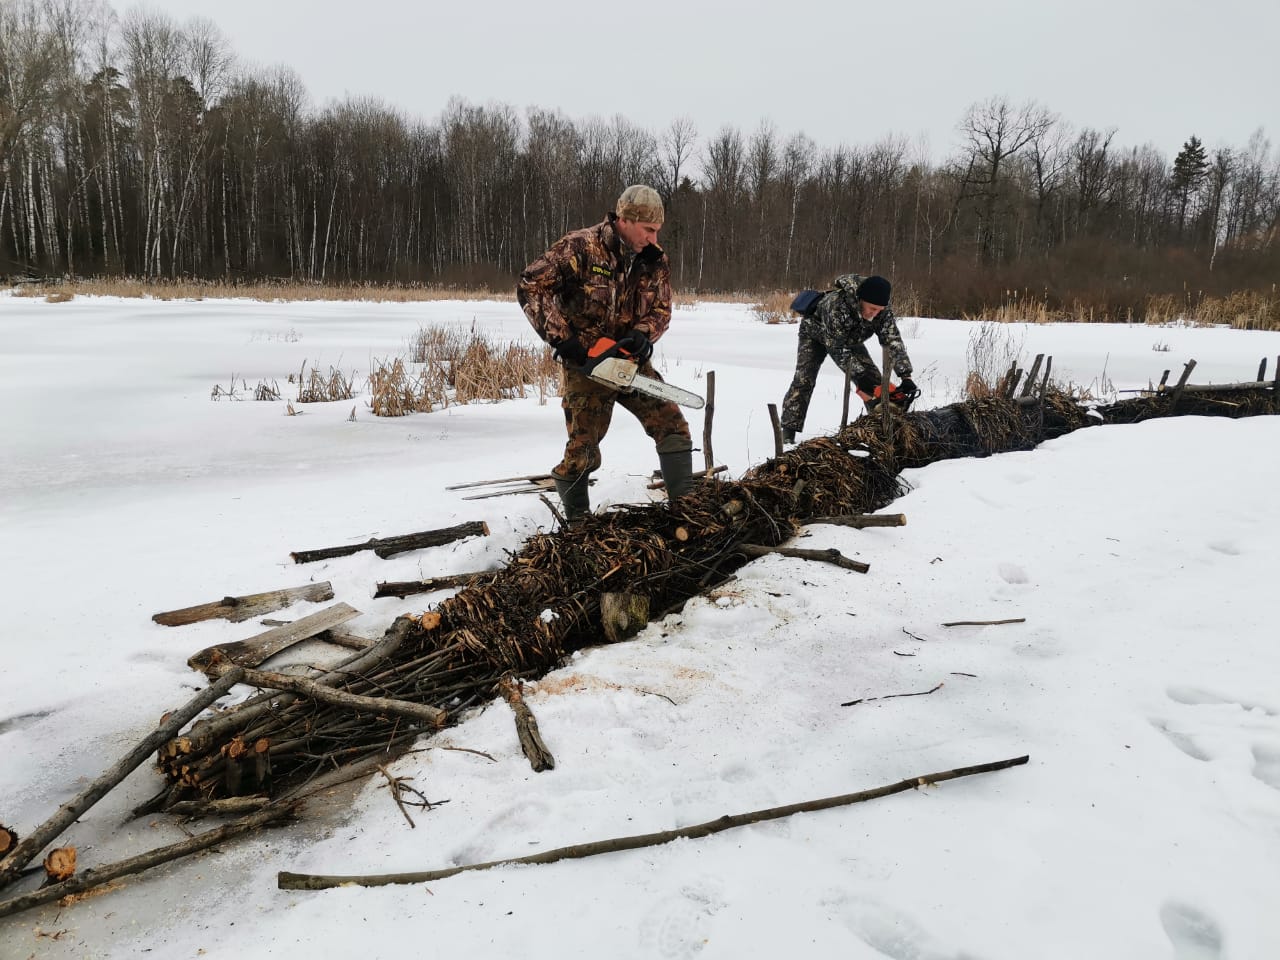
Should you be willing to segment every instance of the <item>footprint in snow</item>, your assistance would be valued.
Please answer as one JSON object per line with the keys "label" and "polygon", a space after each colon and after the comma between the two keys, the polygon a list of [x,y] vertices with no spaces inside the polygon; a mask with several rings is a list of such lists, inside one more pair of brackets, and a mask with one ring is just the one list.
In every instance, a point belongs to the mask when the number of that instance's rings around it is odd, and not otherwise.
{"label": "footprint in snow", "polygon": [[1256,744],[1251,748],[1254,760],[1253,775],[1261,782],[1275,789],[1280,790],[1280,745],[1275,744],[1265,745]]}
{"label": "footprint in snow", "polygon": [[723,881],[716,877],[706,876],[692,881],[682,886],[679,892],[657,901],[642,917],[638,933],[639,943],[646,951],[645,956],[688,958],[696,956],[709,942],[714,915],[725,906]]}
{"label": "footprint in snow", "polygon": [[1025,570],[1018,565],[1006,563],[1000,563],[997,568],[999,576],[1007,583],[1012,584],[1025,584],[1030,582],[1029,577]]}
{"label": "footprint in snow", "polygon": [[1188,756],[1201,761],[1207,761],[1212,758],[1200,748],[1190,736],[1170,729],[1165,721],[1152,718],[1150,721],[1153,727],[1165,735],[1171,744]]}
{"label": "footprint in snow", "polygon": [[1247,711],[1257,710],[1271,717],[1277,716],[1280,711],[1257,702],[1236,698],[1231,698],[1196,687],[1186,686],[1172,686],[1167,689],[1166,694],[1173,701],[1181,704],[1194,706],[1205,705],[1236,705]]}
{"label": "footprint in snow", "polygon": [[851,899],[843,911],[842,919],[850,931],[879,953],[893,960],[968,960],[972,955],[951,950],[942,945],[912,917],[885,904],[867,899]]}
{"label": "footprint in snow", "polygon": [[1212,550],[1225,555],[1232,556],[1236,556],[1240,555],[1242,551],[1234,542],[1228,541],[1211,541],[1206,545]]}
{"label": "footprint in snow", "polygon": [[1161,907],[1159,913],[1161,923],[1173,947],[1173,960],[1219,960],[1222,955],[1222,935],[1216,923],[1207,915],[1189,905],[1175,901],[1166,901]]}
{"label": "footprint in snow", "polygon": [[43,718],[51,715],[53,711],[40,711],[12,716],[0,721],[0,734],[21,730],[33,725]]}

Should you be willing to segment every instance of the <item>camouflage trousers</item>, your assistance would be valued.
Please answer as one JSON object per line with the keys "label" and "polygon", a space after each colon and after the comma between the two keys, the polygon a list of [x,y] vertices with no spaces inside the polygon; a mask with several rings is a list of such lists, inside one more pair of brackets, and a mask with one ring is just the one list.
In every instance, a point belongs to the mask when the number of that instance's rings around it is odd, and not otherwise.
{"label": "camouflage trousers", "polygon": [[855,340],[842,340],[830,341],[824,337],[818,324],[807,316],[801,322],[798,338],[796,366],[792,381],[784,397],[781,414],[781,425],[784,430],[799,432],[803,430],[807,411],[821,366],[829,353],[838,366],[855,379],[870,372],[878,378],[877,368],[863,343]]}
{"label": "camouflage trousers", "polygon": [[[556,477],[571,480],[598,469],[602,462],[600,444],[609,428],[616,403],[635,416],[660,453],[687,451],[693,449],[689,427],[678,405],[632,391],[620,392],[590,379],[576,370],[564,369],[563,374],[562,404],[568,436],[563,458],[551,471]],[[647,377],[662,379],[650,362],[640,365],[639,372]]]}

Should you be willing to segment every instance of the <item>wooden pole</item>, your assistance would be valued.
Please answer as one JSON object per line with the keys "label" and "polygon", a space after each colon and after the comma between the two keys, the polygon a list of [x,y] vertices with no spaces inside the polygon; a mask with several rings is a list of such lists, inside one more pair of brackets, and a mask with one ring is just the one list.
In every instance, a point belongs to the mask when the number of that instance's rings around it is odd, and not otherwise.
{"label": "wooden pole", "polygon": [[767,405],[773,431],[775,448],[775,457],[782,457],[784,450],[781,427],[778,414],[777,405],[771,403]]}
{"label": "wooden pole", "polygon": [[432,871],[364,876],[330,876],[279,872],[278,888],[288,890],[318,890],[347,885],[371,887],[392,884],[422,883],[443,879],[464,872],[514,864],[542,864],[660,845],[679,839],[697,839],[737,827],[788,817],[797,813],[814,812],[876,799],[953,779],[1000,770],[1028,763],[1029,756],[1025,756],[906,779],[893,784],[859,792],[733,815],[684,828],[562,847],[522,857],[457,866]]}
{"label": "wooden pole", "polygon": [[888,347],[884,346],[882,350],[882,380],[880,401],[884,436],[886,444],[892,445],[892,426],[889,395],[890,395],[890,353]]}
{"label": "wooden pole", "polygon": [[445,711],[438,708],[402,700],[353,694],[304,678],[269,672],[214,664],[206,671],[211,675],[240,670],[240,681],[256,687],[292,692],[326,704],[362,712],[399,716],[435,727],[443,726],[447,715]]}
{"label": "wooden pole", "polygon": [[16,846],[12,852],[0,862],[0,888],[13,881],[26,865],[48,844],[171,738],[190,720],[218,699],[243,678],[243,668],[231,667],[223,677],[167,717],[165,721],[116,764],[103,774],[76,797],[61,806],[57,812]]}
{"label": "wooden pole", "polygon": [[707,392],[704,410],[703,448],[706,476],[710,477],[715,464],[712,445],[712,428],[715,405],[715,372],[710,370],[707,374]]}
{"label": "wooden pole", "polygon": [[847,427],[850,407],[850,400],[852,388],[852,379],[849,373],[845,371],[844,380],[842,410],[840,426],[842,430]]}
{"label": "wooden pole", "polygon": [[1263,357],[1260,362],[1260,365],[1258,370],[1257,381],[1261,382],[1265,380],[1268,357]]}
{"label": "wooden pole", "polygon": [[484,575],[483,571],[443,576],[414,581],[390,581],[375,583],[374,598],[389,597],[403,598],[412,595],[467,585],[472,579]]}

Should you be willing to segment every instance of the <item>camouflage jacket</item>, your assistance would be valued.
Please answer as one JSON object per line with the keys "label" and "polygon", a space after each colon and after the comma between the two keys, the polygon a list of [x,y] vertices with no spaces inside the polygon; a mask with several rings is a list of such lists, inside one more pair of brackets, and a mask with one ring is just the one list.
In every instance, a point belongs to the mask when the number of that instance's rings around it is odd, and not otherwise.
{"label": "camouflage jacket", "polygon": [[574,333],[587,349],[602,335],[617,340],[630,330],[642,330],[652,342],[658,340],[669,326],[671,314],[670,268],[667,256],[656,244],[634,254],[622,243],[613,226],[616,216],[611,213],[602,223],[567,234],[524,270],[517,286],[517,299],[540,338],[554,344]]}
{"label": "camouflage jacket", "polygon": [[[812,331],[823,344],[834,361],[856,379],[871,359],[863,344],[874,334],[888,351],[893,368],[899,378],[912,376],[913,368],[898,328],[892,308],[887,306],[871,321],[863,320],[855,293],[864,278],[856,274],[847,274],[835,278],[835,288],[824,295],[814,309]],[[876,369],[872,361],[871,372]]]}

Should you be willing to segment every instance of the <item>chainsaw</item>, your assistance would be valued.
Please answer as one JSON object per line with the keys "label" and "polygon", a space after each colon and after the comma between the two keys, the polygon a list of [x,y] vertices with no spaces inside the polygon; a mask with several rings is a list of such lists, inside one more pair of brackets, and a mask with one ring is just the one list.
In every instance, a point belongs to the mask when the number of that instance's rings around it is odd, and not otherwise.
{"label": "chainsaw", "polygon": [[637,362],[632,358],[612,338],[600,337],[589,351],[587,363],[580,369],[590,379],[620,391],[627,389],[694,409],[701,409],[705,402],[701,396],[657,379],[639,374]]}

